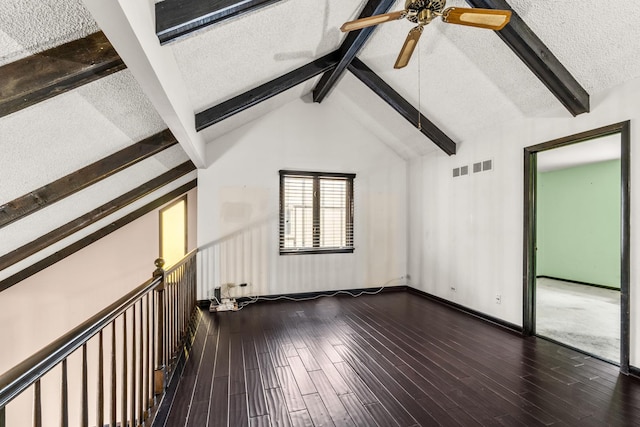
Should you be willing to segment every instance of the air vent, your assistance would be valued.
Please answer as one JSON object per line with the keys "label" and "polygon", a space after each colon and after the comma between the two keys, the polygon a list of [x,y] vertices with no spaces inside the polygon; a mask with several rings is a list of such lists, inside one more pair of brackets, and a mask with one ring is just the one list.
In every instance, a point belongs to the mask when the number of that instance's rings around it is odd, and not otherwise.
{"label": "air vent", "polygon": [[454,178],[460,176],[460,168],[454,168],[453,171],[453,176]]}
{"label": "air vent", "polygon": [[468,166],[462,166],[460,169],[460,175],[468,175],[469,171],[469,170]]}
{"label": "air vent", "polygon": [[492,160],[486,160],[482,162],[482,170],[485,171],[492,170]]}
{"label": "air vent", "polygon": [[473,173],[477,173],[482,172],[482,162],[478,162],[473,164]]}

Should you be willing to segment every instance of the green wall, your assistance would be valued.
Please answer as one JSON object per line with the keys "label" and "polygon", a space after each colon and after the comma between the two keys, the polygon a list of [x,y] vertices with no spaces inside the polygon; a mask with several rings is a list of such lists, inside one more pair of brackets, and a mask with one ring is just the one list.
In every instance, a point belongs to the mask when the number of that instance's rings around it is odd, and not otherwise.
{"label": "green wall", "polygon": [[564,279],[619,288],[620,278],[620,160],[613,160],[538,174],[537,201],[537,275]]}

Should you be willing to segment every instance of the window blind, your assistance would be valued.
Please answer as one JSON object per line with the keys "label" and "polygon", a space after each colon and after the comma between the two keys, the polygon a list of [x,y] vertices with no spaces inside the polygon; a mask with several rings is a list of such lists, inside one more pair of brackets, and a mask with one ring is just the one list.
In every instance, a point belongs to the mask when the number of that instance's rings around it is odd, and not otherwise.
{"label": "window blind", "polygon": [[280,194],[280,253],[353,252],[353,180],[355,176],[351,174],[326,174],[310,172],[301,172],[281,171]]}

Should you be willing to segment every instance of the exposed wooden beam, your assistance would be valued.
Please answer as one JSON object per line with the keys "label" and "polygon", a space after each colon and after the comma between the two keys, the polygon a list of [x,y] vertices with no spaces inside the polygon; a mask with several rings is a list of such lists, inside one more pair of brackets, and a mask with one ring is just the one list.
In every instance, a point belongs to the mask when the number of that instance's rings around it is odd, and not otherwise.
{"label": "exposed wooden beam", "polygon": [[165,130],[80,169],[33,191],[0,206],[0,228],[73,194],[89,186],[176,144],[176,140],[169,130]]}
{"label": "exposed wooden beam", "polygon": [[0,117],[10,114],[125,68],[125,64],[102,32],[98,32],[88,36],[19,60],[0,67]]}
{"label": "exposed wooden beam", "polygon": [[338,51],[333,52],[310,63],[273,80],[201,112],[196,114],[196,130],[200,131],[229,117],[268,99],[335,67],[338,62]]}
{"label": "exposed wooden beam", "polygon": [[418,127],[418,114],[420,118],[421,127],[420,132],[423,134],[444,151],[447,155],[452,155],[456,154],[456,143],[408,102],[403,98],[360,60],[358,58],[354,58],[347,69],[379,96],[414,126]]}
{"label": "exposed wooden beam", "polygon": [[185,83],[171,50],[160,46],[154,34],[147,31],[154,27],[153,13],[150,13],[150,3],[145,1],[117,0],[81,0],[127,65],[129,71],[161,117],[183,148],[185,152],[198,168],[208,167],[205,140],[195,131],[193,109]]}
{"label": "exposed wooden beam", "polygon": [[[374,31],[375,27],[369,27],[361,30],[349,32],[347,36],[339,49],[340,55],[340,59],[335,68],[324,73],[313,92],[313,101],[319,103],[323,101],[345,70],[361,49]],[[363,9],[359,17],[362,18],[385,13],[392,7],[395,2],[394,0],[369,0]]]}
{"label": "exposed wooden beam", "polygon": [[281,0],[212,0],[208,1],[196,0],[164,0],[155,4],[156,26],[156,33],[162,45],[200,29],[216,23],[257,9]]}
{"label": "exposed wooden beam", "polygon": [[590,111],[589,95],[570,73],[510,6],[505,0],[466,0],[472,7],[496,9],[506,9],[512,11],[512,16],[509,24],[496,33],[571,113],[575,116]]}
{"label": "exposed wooden beam", "polygon": [[[146,214],[180,196],[193,188],[197,185],[197,180],[193,180],[189,182],[129,214],[113,222],[99,230],[77,241],[15,274],[1,281],[0,282],[0,291],[5,290],[12,286],[78,251]],[[143,185],[144,190],[133,190],[139,193],[137,197],[133,196],[136,200],[151,193],[163,185],[155,185],[151,181]],[[122,201],[117,201],[127,195],[125,195],[109,203],[122,204]],[[178,178],[173,178],[164,184],[170,182]],[[191,164],[191,171],[196,168]],[[3,260],[3,266],[7,261]],[[184,169],[183,165],[178,167]],[[185,175],[182,172],[180,176]]]}
{"label": "exposed wooden beam", "polygon": [[96,222],[108,216],[181,177],[196,169],[191,160],[182,164],[111,201],[91,211],[24,245],[4,255],[0,256],[0,271],[46,248]]}

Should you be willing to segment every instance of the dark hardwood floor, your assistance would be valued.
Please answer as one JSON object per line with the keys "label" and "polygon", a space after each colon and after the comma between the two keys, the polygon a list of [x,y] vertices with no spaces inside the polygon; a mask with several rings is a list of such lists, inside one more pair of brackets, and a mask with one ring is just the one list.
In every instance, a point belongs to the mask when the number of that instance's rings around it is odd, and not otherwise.
{"label": "dark hardwood floor", "polygon": [[173,426],[412,426],[640,426],[640,380],[620,375],[617,367],[538,338],[527,338],[408,292],[391,292],[373,296],[324,298],[302,302],[285,301],[253,304],[238,312],[217,314],[203,313],[166,425]]}

